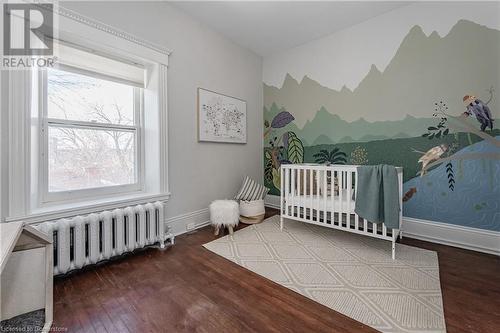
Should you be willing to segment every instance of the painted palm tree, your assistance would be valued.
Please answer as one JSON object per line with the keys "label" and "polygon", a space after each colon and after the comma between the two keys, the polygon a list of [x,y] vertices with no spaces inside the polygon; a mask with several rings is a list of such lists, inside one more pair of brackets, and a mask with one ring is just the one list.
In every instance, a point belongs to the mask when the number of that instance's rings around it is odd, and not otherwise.
{"label": "painted palm tree", "polygon": [[316,163],[325,164],[325,163],[334,164],[346,164],[347,160],[347,155],[338,148],[333,148],[330,152],[326,149],[320,150],[320,152],[313,155]]}

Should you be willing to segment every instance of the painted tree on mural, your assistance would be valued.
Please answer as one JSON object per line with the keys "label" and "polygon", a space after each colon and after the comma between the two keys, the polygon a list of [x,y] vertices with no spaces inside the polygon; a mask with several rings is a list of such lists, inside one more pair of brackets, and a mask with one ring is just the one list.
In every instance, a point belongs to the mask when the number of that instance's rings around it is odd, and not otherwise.
{"label": "painted tree on mural", "polygon": [[315,162],[321,164],[342,164],[342,165],[346,164],[347,160],[347,155],[338,148],[334,148],[330,151],[329,151],[325,149],[320,151],[320,152],[313,155],[315,158]]}
{"label": "painted tree on mural", "polygon": [[290,113],[284,110],[275,115],[270,124],[267,119],[264,124],[265,128],[264,137],[265,141],[270,135],[272,138],[268,141],[270,146],[265,148],[265,152],[264,159],[265,163],[264,170],[264,176],[265,180],[272,184],[276,189],[280,189],[280,172],[279,172],[281,164],[298,163],[304,162],[304,145],[297,135],[292,131],[287,131],[282,134],[272,137],[273,131],[285,127],[295,119]]}

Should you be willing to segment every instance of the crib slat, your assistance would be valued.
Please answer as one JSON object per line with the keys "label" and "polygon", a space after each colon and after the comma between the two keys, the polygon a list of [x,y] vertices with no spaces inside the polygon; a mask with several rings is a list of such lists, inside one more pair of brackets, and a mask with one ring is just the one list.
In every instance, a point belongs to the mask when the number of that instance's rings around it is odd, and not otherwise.
{"label": "crib slat", "polygon": [[301,170],[302,190],[302,194],[303,201],[302,199],[303,213],[303,217],[306,218],[307,218],[307,187],[306,170],[304,169]]}
{"label": "crib slat", "polygon": [[287,180],[288,178],[287,187],[288,187],[287,192],[288,197],[287,206],[287,215],[290,216],[291,214],[291,204],[293,199],[292,197],[292,193],[293,189],[292,186],[293,170],[291,169],[287,169]]}
{"label": "crib slat", "polygon": [[330,191],[331,199],[330,197],[331,205],[330,214],[331,224],[334,225],[335,223],[334,219],[335,209],[334,203],[335,191],[335,173],[333,169],[330,172]]}
{"label": "crib slat", "polygon": [[[355,197],[354,202],[356,199],[356,197],[358,193],[357,190],[358,178],[357,169],[354,173],[354,195]],[[358,232],[359,230],[359,216],[355,213],[354,212],[355,222],[355,228]]]}
{"label": "crib slat", "polygon": [[343,171],[339,171],[339,181],[338,179],[339,185],[339,194],[338,198],[339,202],[339,226],[342,226],[343,212],[344,212],[343,205],[343,199],[344,177],[344,173]]}
{"label": "crib slat", "polygon": [[321,203],[320,196],[320,171],[318,170],[317,169],[314,173],[314,181],[316,184],[316,201],[315,199],[316,207],[316,221],[319,222],[320,222],[320,201]]}
{"label": "crib slat", "polygon": [[368,221],[366,219],[362,219],[364,220],[364,230],[362,230],[366,233],[368,233]]}
{"label": "crib slat", "polygon": [[284,170],[282,165],[280,168],[280,215],[282,215],[284,214],[283,207],[283,198],[285,197],[284,188],[284,181],[285,183],[284,174]]}
{"label": "crib slat", "polygon": [[323,171],[323,189],[322,193],[323,197],[323,221],[326,225],[327,221],[327,171],[328,173],[327,168],[326,166],[325,169]]}
{"label": "crib slat", "polygon": [[288,216],[289,214],[289,208],[288,208],[290,203],[289,198],[289,194],[290,176],[290,171],[289,167],[284,169],[285,173],[285,189],[284,193],[285,197],[285,215]]}
{"label": "crib slat", "polygon": [[385,238],[387,235],[387,228],[384,222],[382,225],[382,233]]}
{"label": "crib slat", "polygon": [[300,212],[300,203],[302,200],[301,194],[302,192],[302,185],[300,181],[301,174],[302,170],[298,169],[296,173],[297,173],[297,179],[295,180],[297,183],[297,193],[295,193],[295,208],[294,215],[299,216]]}
{"label": "crib slat", "polygon": [[[313,179],[312,170],[309,170],[307,178],[310,178],[308,179],[309,185],[309,203],[310,201],[309,210],[309,220],[313,221],[314,219],[314,206],[313,183]],[[306,177],[305,171],[304,170],[304,180]]]}
{"label": "crib slat", "polygon": [[351,214],[351,210],[352,186],[352,173],[351,171],[347,171],[347,184],[346,182],[347,195],[346,199],[347,205],[347,215],[346,220],[347,228],[350,229],[351,227],[351,220],[350,218]]}
{"label": "crib slat", "polygon": [[296,188],[295,187],[295,182],[297,175],[297,170],[295,169],[291,169],[292,172],[291,177],[291,203],[290,201],[291,206],[291,210],[290,215],[293,216],[294,216],[295,195]]}

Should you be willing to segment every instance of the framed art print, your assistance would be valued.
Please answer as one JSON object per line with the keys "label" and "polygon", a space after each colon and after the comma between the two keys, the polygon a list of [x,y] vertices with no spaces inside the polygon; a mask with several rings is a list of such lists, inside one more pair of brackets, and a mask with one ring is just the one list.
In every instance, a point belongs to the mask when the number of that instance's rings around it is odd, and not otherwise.
{"label": "framed art print", "polygon": [[199,141],[234,143],[246,143],[246,133],[247,129],[246,120],[246,102],[240,99],[225,95],[201,88],[198,88],[198,137]]}

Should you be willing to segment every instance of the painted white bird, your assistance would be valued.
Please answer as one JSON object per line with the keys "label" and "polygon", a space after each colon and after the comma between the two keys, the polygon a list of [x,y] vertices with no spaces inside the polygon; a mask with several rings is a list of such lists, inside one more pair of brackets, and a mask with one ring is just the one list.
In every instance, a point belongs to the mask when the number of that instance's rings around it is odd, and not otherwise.
{"label": "painted white bird", "polygon": [[422,163],[421,173],[421,177],[425,174],[427,170],[426,171],[427,165],[428,165],[434,161],[438,160],[448,149],[448,146],[445,144],[441,144],[441,145],[434,147],[429,150],[422,156],[420,158],[417,162]]}

